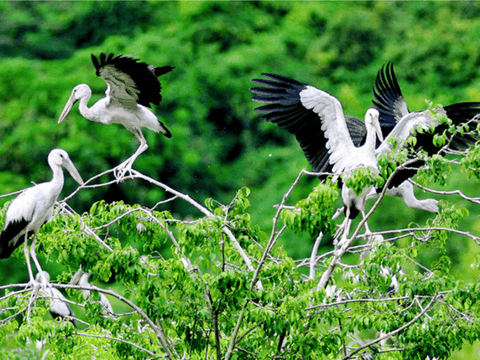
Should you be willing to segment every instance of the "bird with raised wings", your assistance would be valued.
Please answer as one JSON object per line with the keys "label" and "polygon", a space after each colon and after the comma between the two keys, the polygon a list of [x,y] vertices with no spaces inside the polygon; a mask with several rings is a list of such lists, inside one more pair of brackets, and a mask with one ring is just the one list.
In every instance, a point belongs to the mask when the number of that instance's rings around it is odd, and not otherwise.
{"label": "bird with raised wings", "polygon": [[148,147],[146,140],[142,132],[142,126],[156,132],[160,132],[168,138],[172,137],[171,133],[151,110],[151,104],[159,105],[162,99],[161,92],[161,85],[158,77],[172,71],[175,67],[169,66],[156,67],[152,65],[148,65],[131,56],[127,56],[101,53],[99,59],[92,53],[92,61],[96,70],[96,75],[103,79],[107,84],[106,95],[90,107],[87,106],[92,94],[91,88],[86,83],[75,86],[57,122],[63,122],[72,109],[74,104],[79,100],[79,111],[82,116],[89,120],[106,124],[118,123],[124,125],[136,138],[141,143],[134,154],[115,169],[115,175],[119,180],[132,169],[132,165],[139,155],[145,151]]}
{"label": "bird with raised wings", "polygon": [[53,172],[53,177],[51,181],[38,184],[25,190],[12,201],[8,207],[5,218],[3,229],[0,235],[0,259],[8,258],[16,248],[25,242],[25,253],[30,280],[34,281],[33,273],[30,264],[27,243],[29,237],[33,234],[33,238],[31,246],[30,253],[37,269],[37,271],[41,271],[41,267],[35,255],[35,244],[36,236],[40,228],[47,222],[51,220],[53,212],[54,205],[64,185],[64,175],[62,169],[63,166],[80,185],[84,183],[82,178],[65,150],[61,149],[54,149],[49,154],[48,159],[48,163]]}
{"label": "bird with raised wings", "polygon": [[[392,63],[389,63],[379,71],[375,80],[375,85],[372,91],[374,96],[373,105],[379,112],[379,119],[384,136],[396,137],[401,144],[409,137],[416,126],[420,126],[424,129],[434,128],[434,132],[425,132],[416,134],[417,141],[414,150],[423,149],[430,156],[438,152],[439,148],[432,143],[436,134],[441,134],[449,129],[446,124],[440,124],[431,114],[430,110],[410,111],[404,98],[397,80]],[[469,122],[480,113],[480,102],[459,102],[435,110],[451,119],[453,125],[459,125]],[[460,151],[467,149],[479,139],[469,133],[456,133],[448,145],[448,149]],[[424,164],[423,160],[418,159],[415,163],[410,165],[408,169],[402,170],[396,175],[391,184],[394,188],[416,174],[418,168]],[[387,153],[391,150],[390,143],[386,142],[377,148],[377,154]]]}
{"label": "bird with raised wings", "polygon": [[[266,105],[256,108],[255,112],[263,114],[266,120],[275,123],[295,135],[315,172],[332,172],[334,181],[342,174],[348,177],[352,171],[361,168],[370,168],[374,173],[378,173],[377,161],[375,155],[377,137],[383,141],[380,125],[378,120],[379,114],[376,109],[371,108],[366,111],[365,120],[366,137],[363,145],[357,147],[348,129],[348,122],[358,123],[362,121],[344,115],[342,104],[337,98],[324,91],[283,76],[263,73],[267,80],[254,78],[253,83],[264,87],[250,89],[256,96],[252,100]],[[367,194],[373,190],[372,186],[365,188],[361,194],[357,195],[343,183],[342,188],[342,199],[346,208],[346,215],[345,220],[341,227],[343,231],[343,241],[348,237],[351,220],[357,216],[360,211],[365,218],[365,201]],[[366,223],[366,231],[370,232]]]}
{"label": "bird with raised wings", "polygon": [[[332,152],[328,144],[327,127],[323,121],[319,121],[319,114],[310,106],[305,106],[305,90],[310,86],[281,75],[264,74],[270,80],[252,80],[257,84],[265,86],[261,88],[250,89],[256,96],[252,100],[256,102],[269,104],[258,108],[254,110],[262,114],[266,120],[277,124],[282,128],[295,135],[306,157],[314,171],[326,173],[319,176],[320,180],[326,178],[328,173],[335,173],[335,169],[337,160],[331,156]],[[425,129],[431,126],[436,127],[433,134],[427,133],[418,135],[417,147],[423,147],[431,154],[439,150],[431,144],[434,134],[443,132],[445,128],[436,121],[429,111],[409,112],[395,77],[392,64],[383,67],[376,77],[374,92],[375,99],[374,106],[379,111],[379,120],[384,138],[398,137],[401,142],[406,140],[417,125]],[[388,195],[401,197],[408,206],[433,212],[438,212],[438,201],[434,199],[418,200],[415,196],[412,184],[406,180],[415,174],[417,170],[409,168],[398,173],[391,182],[387,191]],[[447,106],[442,110],[456,125],[469,121],[476,115],[480,113],[480,102],[467,102]],[[352,116],[345,116],[341,113],[341,117],[346,123],[351,141],[358,147],[366,143],[368,131],[365,124],[360,120]],[[477,140],[469,135],[464,136],[456,135],[450,145],[454,149],[464,149]],[[375,156],[391,151],[388,141],[384,141],[381,147],[378,141]],[[368,199],[376,196],[376,188],[365,197]],[[350,217],[354,218],[359,212],[350,211]]]}

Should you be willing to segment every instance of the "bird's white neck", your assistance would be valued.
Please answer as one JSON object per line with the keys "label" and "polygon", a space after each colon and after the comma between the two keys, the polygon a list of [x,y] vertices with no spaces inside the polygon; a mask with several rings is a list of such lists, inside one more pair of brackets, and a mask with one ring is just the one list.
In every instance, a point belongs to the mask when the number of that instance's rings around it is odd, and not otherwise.
{"label": "bird's white neck", "polygon": [[93,121],[100,122],[100,121],[91,110],[88,106],[88,103],[91,97],[91,95],[86,95],[79,99],[79,111],[82,116],[89,120]]}
{"label": "bird's white neck", "polygon": [[377,136],[376,133],[374,126],[370,124],[366,124],[367,132],[367,136],[365,142],[365,143],[362,148],[368,153],[375,153]]}
{"label": "bird's white neck", "polygon": [[53,177],[50,183],[52,186],[57,196],[59,195],[63,187],[64,183],[64,174],[62,169],[61,166],[57,165],[51,165],[51,168],[53,173]]}

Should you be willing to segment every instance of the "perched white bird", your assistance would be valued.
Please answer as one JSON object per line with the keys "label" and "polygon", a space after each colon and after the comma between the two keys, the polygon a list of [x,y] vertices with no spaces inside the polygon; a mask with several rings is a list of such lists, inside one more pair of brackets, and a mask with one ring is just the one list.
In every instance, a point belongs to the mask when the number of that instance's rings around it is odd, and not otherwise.
{"label": "perched white bird", "polygon": [[70,97],[61,114],[58,122],[61,123],[68,115],[76,102],[80,100],[79,111],[82,116],[89,120],[106,124],[118,123],[124,125],[139,141],[140,145],[134,154],[128,159],[117,167],[116,177],[119,179],[130,170],[136,158],[148,148],[146,140],[140,128],[145,127],[156,132],[160,132],[168,138],[172,137],[171,133],[149,108],[151,103],[158,105],[162,98],[161,93],[161,87],[158,77],[172,71],[175,67],[169,66],[155,67],[142,62],[133,57],[120,55],[116,56],[112,53],[107,56],[101,52],[99,61],[92,53],[92,60],[95,67],[97,76],[101,77],[107,84],[106,96],[90,107],[87,106],[92,94],[90,87],[85,84],[76,85]]}
{"label": "perched white bird", "polygon": [[[374,173],[378,173],[377,161],[375,155],[377,136],[383,141],[382,134],[378,120],[379,112],[375,109],[367,109],[365,116],[366,139],[362,146],[356,147],[349,132],[346,118],[339,100],[326,92],[313,87],[279,75],[267,74],[261,74],[270,80],[253,79],[254,83],[265,86],[264,88],[252,88],[251,91],[258,96],[251,99],[256,102],[266,104],[254,110],[265,115],[265,119],[277,124],[291,133],[295,134],[307,158],[315,171],[331,171],[334,175],[333,180],[337,179],[341,174],[350,175],[352,171],[361,168],[370,168]],[[343,241],[348,236],[351,220],[361,212],[365,217],[365,200],[367,195],[374,187],[368,187],[358,196],[343,183],[342,190],[342,199],[346,208],[346,217],[343,226]],[[364,228],[369,232],[366,222]]]}
{"label": "perched white bird", "polygon": [[[401,142],[405,141],[411,134],[413,128],[420,124],[424,130],[432,126],[436,130],[416,135],[417,141],[414,149],[423,149],[430,155],[437,153],[440,149],[433,144],[433,139],[436,134],[441,134],[449,128],[445,125],[438,123],[428,110],[410,112],[397,80],[392,63],[389,63],[379,71],[375,80],[375,86],[372,91],[374,96],[373,105],[380,113],[379,119],[384,137],[396,137]],[[415,175],[419,167],[425,164],[419,158],[415,163],[410,165],[408,169],[400,171],[393,179],[388,194],[401,197],[409,207],[438,213],[438,201],[434,199],[419,200],[414,197],[412,183],[404,181]],[[437,110],[446,115],[456,126],[468,122],[480,113],[480,102],[462,102],[446,106]],[[450,150],[464,150],[475,143],[478,139],[468,134],[461,134],[457,133],[449,145]],[[377,150],[377,155],[388,152],[392,149],[386,140]]]}
{"label": "perched white bird", "polygon": [[[253,82],[264,87],[250,89],[256,95],[252,100],[256,102],[269,104],[255,109],[268,121],[275,123],[295,136],[314,171],[329,173],[338,171],[339,157],[333,157],[331,143],[333,134],[315,109],[315,100],[321,107],[321,98],[312,98],[312,104],[306,106],[305,97],[310,86],[284,76],[268,74],[264,74],[269,80],[254,79]],[[394,74],[392,65],[388,65],[379,72],[376,79],[374,93],[375,98],[374,105],[379,113],[379,120],[383,136],[399,137],[400,142],[406,140],[418,124],[425,129],[436,125],[436,133],[444,132],[444,125],[439,125],[428,111],[409,113]],[[438,212],[438,201],[434,199],[419,200],[415,197],[412,183],[405,181],[418,171],[410,168],[397,173],[387,190],[388,195],[401,197],[408,206],[433,212]],[[450,119],[457,125],[469,120],[480,112],[480,103],[473,102],[449,105],[443,109]],[[345,116],[341,113],[340,118],[344,119],[349,135],[345,135],[344,128],[342,136],[349,138],[357,148],[365,145],[368,133],[365,123],[353,116]],[[422,147],[432,154],[439,149],[432,145],[433,134],[425,133],[417,136],[417,147]],[[457,135],[451,145],[452,149],[464,149],[476,141],[470,136],[462,137]],[[387,140],[381,145],[377,140],[375,156],[391,151]],[[376,197],[378,189],[372,189],[366,196],[366,200]],[[352,219],[359,213],[353,208],[349,215]],[[350,148],[354,157],[359,159],[359,152]],[[344,151],[341,156],[349,157]],[[328,176],[318,176],[322,180]],[[424,165],[419,161],[418,166]],[[338,148],[340,143],[334,144]]]}
{"label": "perched white bird", "polygon": [[58,289],[54,288],[49,284],[50,280],[50,275],[45,271],[41,271],[37,274],[36,279],[39,283],[41,288],[41,294],[49,298],[50,300],[50,312],[52,316],[56,319],[57,318],[67,319],[71,321],[76,328],[76,323],[74,318],[74,314],[71,308],[67,302],[64,296]]}
{"label": "perched white bird", "polygon": [[[91,286],[88,280],[91,274],[90,273],[86,273],[80,268],[71,280],[71,284],[75,285],[76,284],[83,287],[89,288]],[[113,315],[114,313],[113,309],[110,303],[105,294],[99,292],[99,296],[100,298],[98,302],[103,308],[103,313],[106,315]],[[82,293],[85,298],[90,298],[90,291],[88,290],[82,289]]]}
{"label": "perched white bird", "polygon": [[33,234],[34,236],[32,241],[30,253],[34,261],[38,271],[42,271],[35,254],[35,241],[37,233],[43,224],[49,221],[52,217],[54,205],[64,185],[64,176],[61,166],[65,167],[73,178],[82,185],[83,181],[78,171],[70,159],[67,152],[62,149],[53,149],[48,156],[48,163],[53,172],[53,177],[51,181],[39,184],[25,190],[12,201],[7,210],[2,233],[0,235],[0,259],[8,258],[16,248],[25,242],[25,255],[29,272],[30,280],[34,279],[30,264],[27,247],[27,240]]}

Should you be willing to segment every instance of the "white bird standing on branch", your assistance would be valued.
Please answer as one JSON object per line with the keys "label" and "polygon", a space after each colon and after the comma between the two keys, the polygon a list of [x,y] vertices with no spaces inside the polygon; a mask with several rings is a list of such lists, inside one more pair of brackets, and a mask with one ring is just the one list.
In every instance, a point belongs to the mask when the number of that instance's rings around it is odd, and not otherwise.
{"label": "white bird standing on branch", "polygon": [[50,285],[50,275],[45,271],[41,271],[37,273],[36,279],[39,283],[41,288],[42,294],[50,299],[50,312],[53,318],[56,319],[58,318],[70,320],[76,328],[76,322],[74,318],[74,314],[71,308],[67,302],[65,297],[58,289],[54,288]]}
{"label": "white bird standing on branch", "polygon": [[99,61],[92,53],[92,60],[96,70],[96,75],[102,78],[107,84],[106,96],[90,107],[87,106],[92,94],[90,87],[85,84],[76,85],[70,97],[61,114],[58,122],[61,123],[68,115],[76,102],[80,100],[79,111],[82,116],[89,120],[106,124],[118,123],[124,125],[139,141],[140,145],[134,154],[116,168],[115,175],[120,180],[126,173],[130,171],[136,158],[148,148],[146,140],[140,128],[145,127],[156,132],[160,132],[168,138],[172,137],[171,133],[149,108],[151,104],[159,105],[162,98],[161,93],[161,86],[158,77],[172,71],[175,67],[169,66],[155,67],[142,62],[133,57],[120,55],[116,56],[112,53],[107,56],[101,52]]}
{"label": "white bird standing on branch", "polygon": [[[271,80],[264,80],[254,79],[253,82],[267,88],[251,88],[252,93],[259,95],[251,99],[257,103],[269,104],[255,109],[259,113],[266,113],[266,120],[276,123],[281,127],[296,135],[305,154],[315,171],[324,171],[329,168],[334,175],[334,181],[342,174],[350,175],[352,171],[361,168],[370,168],[374,173],[378,173],[377,160],[375,156],[376,141],[377,137],[383,141],[380,125],[378,120],[379,114],[377,110],[372,108],[367,110],[365,116],[366,138],[363,146],[356,147],[347,127],[347,121],[340,101],[333,96],[312,86],[303,84],[277,74],[261,74]],[[345,220],[341,227],[343,231],[342,243],[348,237],[351,221],[360,212],[365,218],[365,200],[367,195],[374,187],[368,187],[358,196],[349,188],[344,183],[342,187],[342,199],[346,208],[346,215]],[[365,224],[366,231],[370,232],[366,222]]]}
{"label": "white bird standing on branch", "polygon": [[[78,285],[84,288],[90,288],[91,286],[89,282],[89,278],[92,273],[86,273],[80,268],[72,278],[71,283],[73,285],[79,284]],[[99,296],[100,298],[98,302],[103,308],[103,313],[106,315],[113,315],[114,313],[112,306],[105,294],[99,292]],[[90,291],[82,288],[82,293],[85,298],[90,298]]]}
{"label": "white bird standing on branch", "polygon": [[33,283],[34,279],[30,263],[28,251],[28,239],[32,234],[34,235],[31,246],[30,253],[34,261],[38,271],[42,271],[35,254],[35,244],[36,236],[40,228],[47,222],[51,220],[53,212],[54,205],[64,185],[64,175],[62,170],[62,166],[66,168],[72,177],[81,185],[84,183],[78,171],[70,159],[67,152],[62,149],[53,149],[48,156],[48,163],[53,172],[53,177],[51,181],[39,184],[27,189],[14,199],[7,209],[3,230],[0,236],[0,259],[8,258],[17,247],[21,245],[23,240],[25,247],[25,253],[30,279]]}
{"label": "white bird standing on branch", "polygon": [[[378,110],[380,115],[379,119],[384,137],[396,137],[400,144],[407,140],[414,128],[418,125],[425,130],[433,127],[435,131],[416,134],[417,142],[413,147],[416,151],[421,148],[430,156],[436,153],[441,149],[433,144],[434,137],[447,131],[448,125],[437,122],[436,117],[431,115],[430,110],[410,111],[403,96],[394,71],[392,62],[387,64],[379,71],[375,80],[375,86],[372,91],[374,96],[373,105]],[[453,125],[459,125],[467,123],[480,113],[480,102],[462,102],[449,105],[435,110],[451,119]],[[451,150],[461,151],[476,143],[477,138],[467,133],[455,133],[448,147]],[[395,177],[391,185],[395,187],[415,175],[419,167],[424,165],[424,161],[419,159],[407,169],[401,170]],[[438,212],[438,202],[432,198],[424,200],[417,200],[417,208],[423,208],[429,211]],[[377,154],[387,153],[392,149],[387,141],[377,148]]]}
{"label": "white bird standing on branch", "polygon": [[[254,110],[261,113],[266,120],[277,124],[282,128],[295,135],[306,157],[314,171],[328,173],[334,171],[336,160],[331,158],[332,152],[327,140],[326,128],[323,122],[318,121],[319,115],[312,106],[307,107],[304,102],[305,90],[310,86],[284,76],[267,74],[266,76],[273,80],[252,80],[258,84],[266,87],[250,89],[256,96],[252,100],[256,102],[270,104]],[[409,112],[393,71],[393,65],[390,64],[380,70],[375,81],[374,96],[374,107],[378,110],[381,129],[384,137],[398,137],[401,143],[409,137],[415,126],[419,125],[426,130],[433,125],[436,132],[417,135],[417,148],[423,147],[430,154],[437,152],[439,148],[432,145],[432,140],[436,133],[441,133],[446,129],[444,125],[439,125],[435,118],[427,111]],[[412,168],[397,173],[390,183],[386,194],[401,197],[408,206],[417,209],[421,209],[432,212],[438,212],[438,201],[434,199],[419,200],[415,197],[413,185],[406,180],[416,174],[417,170]],[[467,122],[480,112],[480,102],[468,102],[450,105],[438,110],[445,114],[457,125]],[[352,116],[343,115],[349,132],[349,137],[357,147],[364,145],[368,134],[365,124],[360,120]],[[450,145],[450,149],[463,150],[477,140],[469,135],[462,136],[457,134]],[[376,156],[390,151],[389,142],[384,141],[382,146],[377,142]],[[372,189],[367,199],[377,196],[376,191],[381,189]],[[349,217],[353,218],[358,214],[351,212]],[[419,160],[416,165],[420,166],[424,164]],[[322,180],[328,176],[318,176]]]}

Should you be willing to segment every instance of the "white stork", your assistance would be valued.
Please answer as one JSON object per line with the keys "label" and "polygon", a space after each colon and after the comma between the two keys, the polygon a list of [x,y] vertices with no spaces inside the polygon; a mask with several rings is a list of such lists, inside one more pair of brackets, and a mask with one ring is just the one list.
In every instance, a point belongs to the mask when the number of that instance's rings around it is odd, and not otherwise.
{"label": "white stork", "polygon": [[[370,168],[373,172],[378,173],[377,161],[375,155],[376,141],[377,135],[382,142],[383,138],[378,120],[379,114],[376,109],[371,108],[366,111],[365,117],[366,137],[365,142],[361,147],[356,147],[349,132],[346,118],[339,100],[326,92],[313,87],[282,76],[265,73],[261,74],[271,80],[264,80],[254,79],[253,82],[267,88],[252,88],[251,91],[258,96],[251,99],[256,102],[267,104],[254,110],[259,113],[265,113],[266,120],[276,123],[281,127],[296,135],[307,158],[316,172],[332,170],[335,180],[342,174],[349,175],[353,170],[363,167]],[[343,231],[342,243],[348,236],[351,220],[361,212],[365,217],[365,200],[367,195],[374,187],[367,187],[359,197],[343,183],[342,190],[342,199],[346,208],[346,215],[344,223],[341,227]],[[370,232],[366,223],[365,224],[366,231]]]}
{"label": "white stork", "polygon": [[[78,284],[80,286],[87,288],[91,287],[89,280],[91,273],[86,273],[80,268],[73,277],[71,281],[72,285]],[[108,299],[105,294],[99,292],[99,296],[100,298],[98,302],[103,308],[103,313],[106,315],[113,315],[114,313],[113,309]],[[85,298],[90,298],[90,291],[88,290],[82,289],[82,293]]]}
{"label": "white stork", "polygon": [[58,289],[54,288],[49,284],[50,280],[50,275],[45,271],[41,271],[37,273],[36,279],[39,283],[41,288],[41,294],[49,298],[50,300],[50,312],[54,319],[59,318],[66,319],[70,320],[76,328],[76,323],[74,318],[74,314],[71,308],[67,302],[64,296]]}
{"label": "white stork", "polygon": [[[311,107],[305,106],[303,98],[308,85],[286,77],[277,75],[263,74],[273,80],[252,80],[257,84],[266,86],[262,88],[251,88],[252,93],[259,95],[251,99],[256,102],[270,104],[254,110],[259,113],[263,113],[266,120],[275,123],[295,135],[306,157],[315,172],[329,172],[334,170],[336,160],[331,157],[332,152],[328,145],[327,129],[323,122],[318,121],[319,114]],[[430,115],[428,111],[409,113],[394,74],[392,65],[387,65],[387,70],[383,67],[376,77],[374,93],[375,98],[374,105],[379,113],[379,119],[382,130],[383,136],[398,137],[402,140],[406,140],[415,126],[419,125],[426,129],[431,125],[438,126],[436,132],[442,133],[445,125],[440,125]],[[401,197],[409,207],[426,210],[432,212],[438,212],[438,201],[434,199],[419,200],[415,197],[413,185],[406,180],[414,175],[416,170],[408,170],[400,171],[390,184],[387,194]],[[480,103],[476,102],[449,105],[444,108],[445,113],[456,124],[468,121],[480,112]],[[357,118],[350,116],[344,116],[351,140],[357,147],[365,144],[368,134],[365,124]],[[439,150],[432,145],[433,134],[417,134],[417,147],[423,146],[430,154]],[[451,145],[452,149],[464,149],[477,140],[469,136],[463,137],[456,135]],[[378,148],[375,152],[376,156],[391,151],[386,140],[381,146],[377,141]],[[376,191],[372,190],[367,199],[377,196]],[[350,217],[354,218],[359,213],[350,213]],[[321,180],[327,176],[319,176]]]}
{"label": "white stork", "polygon": [[140,128],[145,127],[156,132],[160,132],[168,138],[172,137],[171,133],[149,108],[151,104],[159,105],[162,98],[161,93],[161,87],[158,77],[172,71],[175,67],[169,66],[155,67],[142,62],[133,57],[120,55],[116,56],[112,53],[107,56],[101,52],[99,60],[92,53],[92,60],[96,70],[96,75],[102,78],[107,84],[106,96],[90,107],[87,106],[92,94],[90,87],[85,84],[75,86],[70,97],[61,114],[58,122],[60,123],[67,117],[75,103],[80,100],[79,111],[82,116],[89,120],[106,124],[118,123],[124,125],[139,141],[140,145],[134,154],[116,168],[115,175],[120,180],[123,175],[130,171],[136,158],[148,148],[147,142]]}
{"label": "white stork", "polygon": [[[268,88],[253,88],[252,92],[261,96],[253,98],[254,101],[269,101],[270,105],[258,108],[256,112],[264,113],[264,119],[273,122],[295,135],[307,159],[315,172],[331,173],[333,166],[330,160],[330,155],[326,147],[326,141],[321,124],[318,120],[318,116],[315,112],[305,108],[300,101],[299,94],[306,85],[293,79],[281,76],[275,76],[275,81],[254,80],[255,83],[268,86]],[[419,200],[415,197],[412,184],[406,181],[397,186],[387,190],[388,195],[401,197],[408,206],[433,212],[438,212],[437,200]],[[345,119],[351,139],[356,147],[363,145],[366,141],[367,131],[364,123],[356,117],[346,115]],[[381,120],[383,115],[380,116],[380,125],[384,136],[388,135],[392,128],[391,124]],[[372,191],[367,197],[368,200],[377,196],[376,191]],[[321,181],[328,176],[319,176]],[[382,109],[377,108],[381,114]],[[350,214],[355,217],[358,214]]]}
{"label": "white stork", "polygon": [[25,253],[30,280],[34,280],[33,273],[30,264],[27,243],[28,239],[32,234],[34,235],[31,246],[30,253],[34,261],[38,271],[41,271],[41,267],[35,255],[35,242],[37,233],[43,224],[49,221],[52,217],[54,205],[64,185],[64,176],[61,166],[65,167],[73,178],[82,186],[83,181],[78,171],[70,159],[67,152],[62,149],[54,149],[49,154],[48,159],[48,163],[53,172],[53,177],[51,181],[39,184],[25,190],[12,201],[7,210],[2,233],[0,235],[0,259],[8,258],[17,247],[21,245],[23,240],[25,244]]}
{"label": "white stork", "polygon": [[[375,86],[372,91],[374,96],[373,104],[380,114],[380,122],[384,136],[396,137],[401,142],[405,141],[410,135],[414,127],[420,125],[424,130],[432,126],[436,129],[433,133],[427,132],[416,135],[417,143],[415,150],[421,148],[431,155],[437,153],[439,148],[432,144],[435,134],[440,134],[449,129],[446,125],[438,123],[430,114],[429,110],[410,112],[401,91],[395,75],[392,62],[388,64],[379,71],[375,80]],[[480,102],[463,102],[449,105],[437,110],[448,117],[455,126],[468,122],[480,113]],[[451,150],[464,150],[479,140],[469,134],[456,134],[449,145]],[[408,170],[402,170],[393,180],[392,186],[406,187],[402,182],[416,174],[417,168],[425,164],[419,159],[415,164],[412,164]],[[390,145],[386,142],[377,149],[377,155],[391,151]],[[433,199],[423,200],[428,211],[428,202],[436,208],[435,212],[438,212],[438,202]],[[400,188],[400,192],[407,193]]]}

